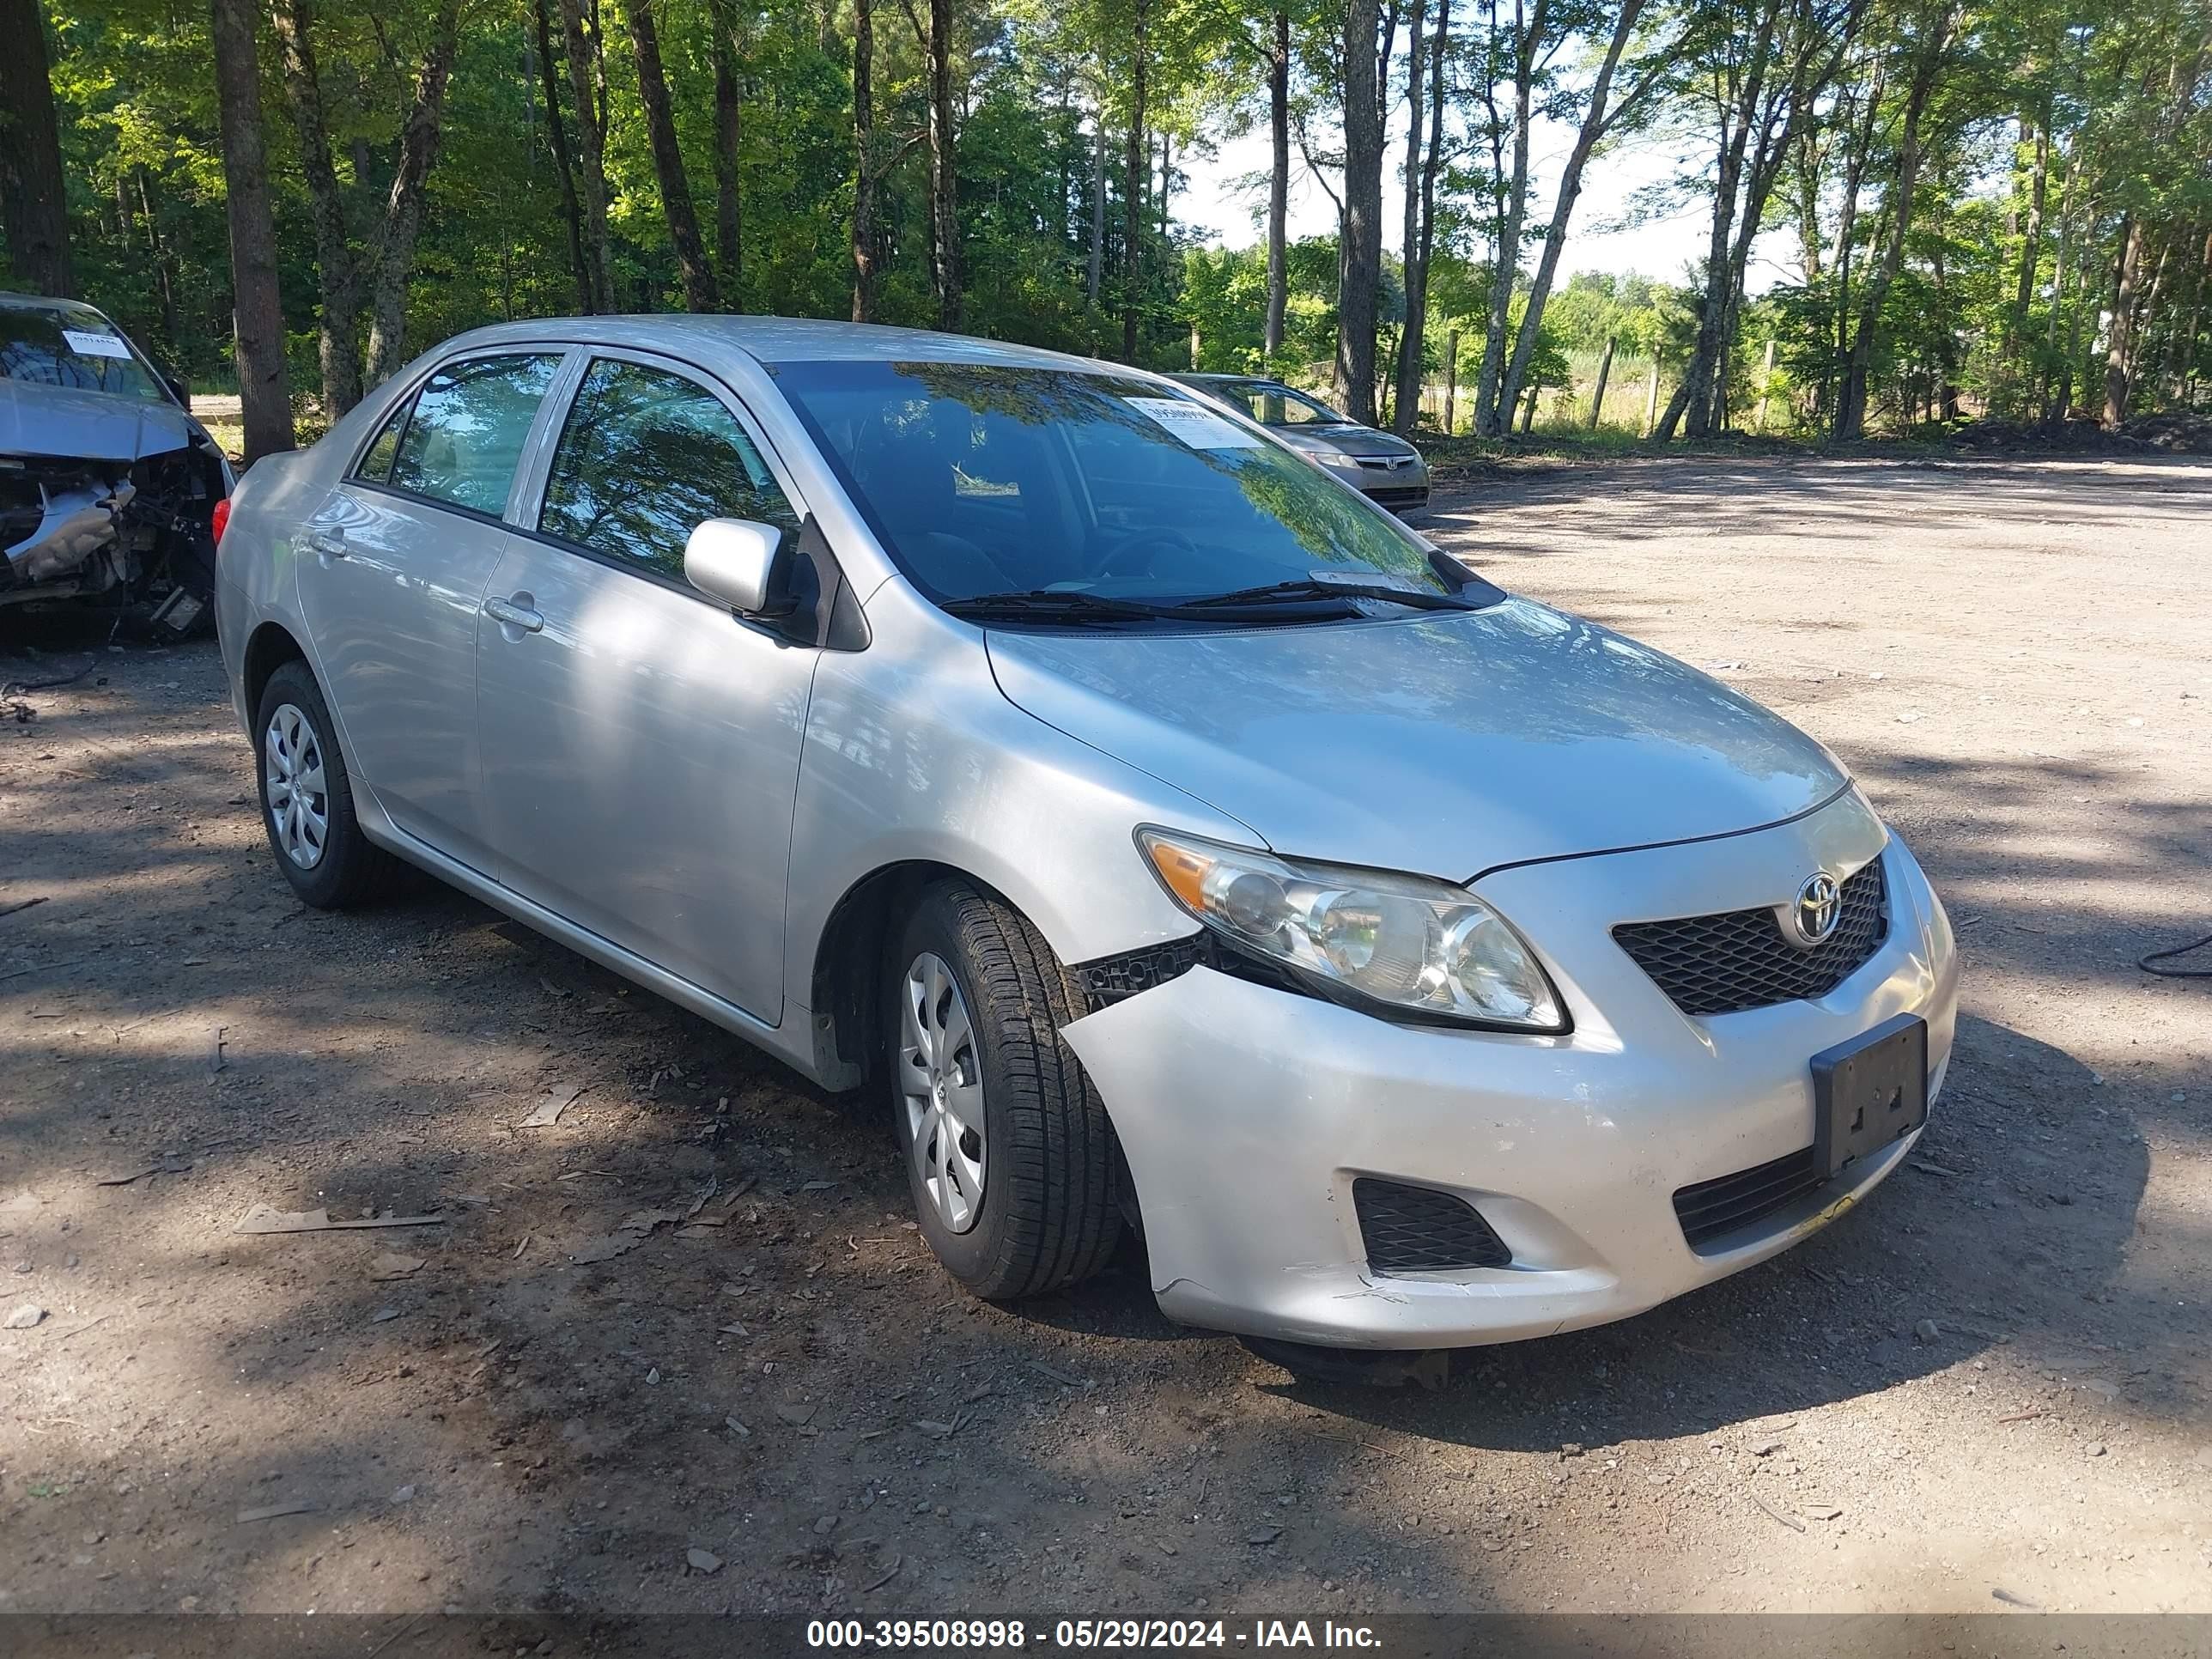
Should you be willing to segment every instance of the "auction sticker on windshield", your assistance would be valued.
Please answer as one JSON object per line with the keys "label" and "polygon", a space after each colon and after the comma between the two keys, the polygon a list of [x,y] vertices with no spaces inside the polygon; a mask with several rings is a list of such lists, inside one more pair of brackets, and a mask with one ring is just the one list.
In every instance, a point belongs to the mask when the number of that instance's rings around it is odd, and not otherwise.
{"label": "auction sticker on windshield", "polygon": [[1198,404],[1173,398],[1129,398],[1124,400],[1164,428],[1189,447],[1204,450],[1260,447],[1262,440]]}
{"label": "auction sticker on windshield", "polygon": [[131,354],[128,346],[120,337],[107,334],[66,328],[62,331],[71,350],[82,356],[96,356],[129,361]]}

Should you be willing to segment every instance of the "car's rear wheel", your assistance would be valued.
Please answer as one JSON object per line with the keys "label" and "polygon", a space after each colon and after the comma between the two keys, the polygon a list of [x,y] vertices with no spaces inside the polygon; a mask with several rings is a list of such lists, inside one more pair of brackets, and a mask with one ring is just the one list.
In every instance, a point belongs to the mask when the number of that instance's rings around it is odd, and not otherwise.
{"label": "car's rear wheel", "polygon": [[318,908],[337,909],[364,902],[386,890],[400,866],[397,860],[367,840],[357,823],[349,780],[326,704],[306,663],[295,659],[279,665],[263,690],[256,716],[258,776],[264,823],[279,868],[302,901]]}
{"label": "car's rear wheel", "polygon": [[950,1273],[976,1294],[994,1300],[1036,1294],[1091,1275],[1105,1264],[1118,1242],[1117,1157],[1109,1120],[1091,1082],[1057,1033],[1083,1011],[1079,990],[1048,945],[1018,911],[963,883],[944,883],[924,891],[888,961],[885,1028],[894,1121],[923,1236]]}

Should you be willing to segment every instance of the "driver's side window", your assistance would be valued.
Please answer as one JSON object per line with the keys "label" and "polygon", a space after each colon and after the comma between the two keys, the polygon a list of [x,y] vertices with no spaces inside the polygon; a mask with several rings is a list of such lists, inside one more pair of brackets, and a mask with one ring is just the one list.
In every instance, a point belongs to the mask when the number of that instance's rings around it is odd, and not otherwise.
{"label": "driver's side window", "polygon": [[764,522],[795,535],[800,520],[745,429],[712,392],[684,374],[607,357],[593,362],[574,399],[551,463],[538,527],[545,535],[678,581],[684,580],[684,550],[692,528],[708,518],[735,518]]}

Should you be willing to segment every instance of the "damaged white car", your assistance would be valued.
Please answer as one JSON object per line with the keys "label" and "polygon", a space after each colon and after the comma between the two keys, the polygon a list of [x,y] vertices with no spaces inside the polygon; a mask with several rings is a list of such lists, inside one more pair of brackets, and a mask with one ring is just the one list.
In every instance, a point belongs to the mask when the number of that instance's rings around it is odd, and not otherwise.
{"label": "damaged white car", "polygon": [[235,480],[219,447],[185,407],[180,391],[98,309],[77,302],[0,292],[0,606],[51,601],[92,602],[114,607],[156,634],[181,638],[198,631],[210,619],[216,514]]}

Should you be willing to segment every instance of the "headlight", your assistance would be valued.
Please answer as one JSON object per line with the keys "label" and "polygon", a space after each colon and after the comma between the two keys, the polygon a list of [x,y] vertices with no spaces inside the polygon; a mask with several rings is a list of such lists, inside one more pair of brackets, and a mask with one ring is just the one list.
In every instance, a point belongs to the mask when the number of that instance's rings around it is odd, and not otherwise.
{"label": "headlight", "polygon": [[1494,909],[1464,890],[1417,877],[1291,862],[1266,854],[1141,828],[1137,841],[1160,880],[1179,905],[1237,949],[1293,969],[1328,994],[1419,1018],[1516,1030],[1563,1032],[1568,1026],[1560,1000],[1526,943]]}
{"label": "headlight", "polygon": [[1356,472],[1361,469],[1358,459],[1346,453],[1331,449],[1307,452],[1319,464],[1329,469]]}

